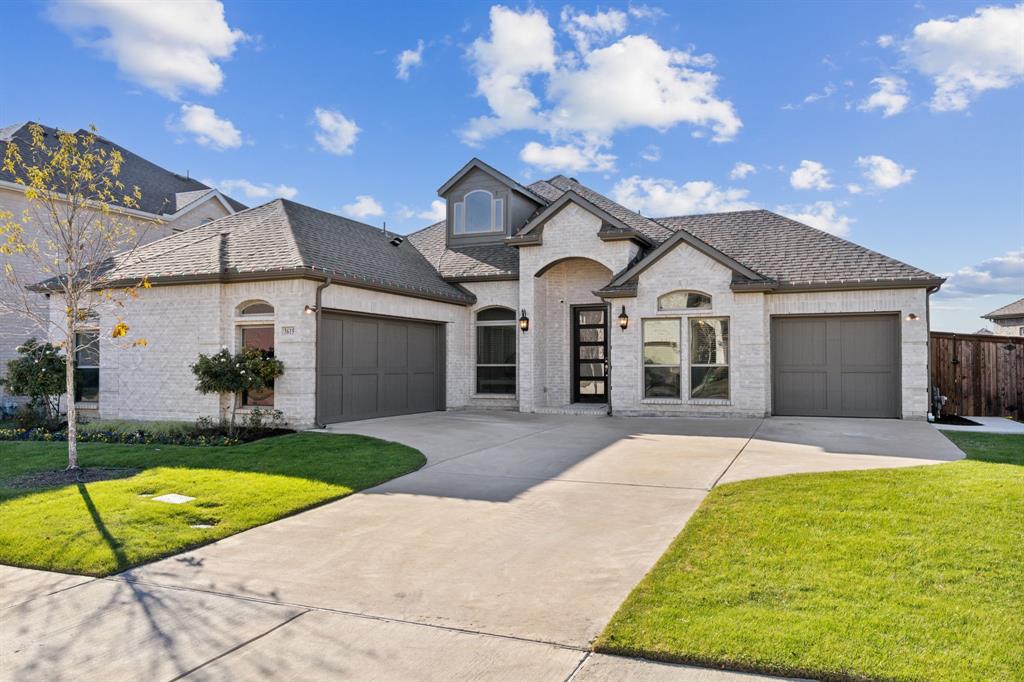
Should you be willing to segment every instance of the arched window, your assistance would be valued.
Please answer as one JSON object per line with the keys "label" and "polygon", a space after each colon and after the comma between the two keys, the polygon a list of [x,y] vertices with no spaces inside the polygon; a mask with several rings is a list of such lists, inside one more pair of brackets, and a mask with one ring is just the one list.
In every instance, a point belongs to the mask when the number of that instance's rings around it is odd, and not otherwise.
{"label": "arched window", "polygon": [[477,350],[476,379],[476,393],[481,394],[505,394],[514,395],[516,388],[516,348],[517,344],[515,311],[505,308],[489,308],[478,312],[476,318],[476,346]]}
{"label": "arched window", "polygon": [[491,192],[484,190],[473,190],[465,195],[462,201],[455,204],[454,209],[454,233],[459,234],[478,234],[492,232],[500,232],[504,230],[504,201],[500,198],[495,198]]}
{"label": "arched window", "polygon": [[[251,348],[259,350],[268,356],[274,357],[275,331],[273,319],[274,307],[265,301],[251,301],[238,306],[237,337],[239,348]],[[272,384],[264,389],[243,392],[240,399],[242,406],[272,407],[274,403],[274,388]]]}
{"label": "arched window", "polygon": [[664,294],[658,298],[658,311],[665,311],[688,310],[701,309],[710,309],[712,306],[712,299],[710,295],[697,291],[678,290]]}
{"label": "arched window", "polygon": [[240,310],[240,315],[244,316],[263,315],[273,315],[275,309],[270,304],[263,301],[255,301],[243,305]]}

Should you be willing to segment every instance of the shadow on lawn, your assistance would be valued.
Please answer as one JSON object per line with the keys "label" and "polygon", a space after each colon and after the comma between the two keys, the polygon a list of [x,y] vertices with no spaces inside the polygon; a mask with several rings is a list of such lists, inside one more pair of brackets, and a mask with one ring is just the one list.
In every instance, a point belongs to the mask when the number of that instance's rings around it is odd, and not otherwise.
{"label": "shadow on lawn", "polygon": [[78,483],[77,488],[96,528],[103,540],[110,548],[117,562],[118,570],[122,570],[130,564],[120,544],[110,532],[98,511],[87,489],[86,485],[82,483]]}

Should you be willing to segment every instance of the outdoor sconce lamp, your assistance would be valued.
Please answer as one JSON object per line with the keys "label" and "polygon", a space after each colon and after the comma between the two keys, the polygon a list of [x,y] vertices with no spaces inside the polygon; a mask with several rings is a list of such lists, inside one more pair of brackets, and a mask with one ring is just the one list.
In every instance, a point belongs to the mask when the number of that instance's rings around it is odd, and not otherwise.
{"label": "outdoor sconce lamp", "polygon": [[918,319],[918,315],[914,313],[911,313],[907,314],[905,319],[908,321],[915,321]]}
{"label": "outdoor sconce lamp", "polygon": [[525,309],[522,309],[520,318],[518,320],[519,327],[522,332],[527,332],[529,328],[530,321],[526,314]]}
{"label": "outdoor sconce lamp", "polygon": [[307,304],[304,308],[304,313],[308,315],[313,315],[316,311],[316,307],[308,305]]}
{"label": "outdoor sconce lamp", "polygon": [[618,318],[618,322],[620,329],[624,331],[627,329],[629,322],[629,318],[626,312],[623,304],[622,310]]}

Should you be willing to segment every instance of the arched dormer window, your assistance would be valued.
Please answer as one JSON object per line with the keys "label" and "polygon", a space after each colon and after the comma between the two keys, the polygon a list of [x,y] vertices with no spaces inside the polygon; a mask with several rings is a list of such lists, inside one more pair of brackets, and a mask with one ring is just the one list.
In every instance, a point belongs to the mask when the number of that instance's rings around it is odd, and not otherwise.
{"label": "arched dormer window", "polygon": [[712,308],[712,299],[710,295],[697,291],[678,290],[658,296],[658,311],[672,311],[708,309]]}
{"label": "arched dormer window", "polygon": [[454,204],[454,234],[482,234],[504,231],[504,201],[500,198],[495,198],[491,192],[484,190],[473,190],[465,195],[462,201]]}

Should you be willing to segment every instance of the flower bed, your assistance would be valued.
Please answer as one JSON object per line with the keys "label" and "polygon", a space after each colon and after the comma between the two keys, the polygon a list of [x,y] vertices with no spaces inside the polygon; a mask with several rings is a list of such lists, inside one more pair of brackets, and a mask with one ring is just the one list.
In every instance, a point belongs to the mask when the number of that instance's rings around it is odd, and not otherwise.
{"label": "flower bed", "polygon": [[[230,436],[218,429],[202,431],[171,433],[148,433],[142,430],[125,431],[105,430],[96,431],[88,430],[79,430],[78,441],[123,444],[159,444],[193,446],[230,446],[278,435],[293,433],[291,429],[277,428],[239,428],[234,436]],[[67,440],[67,429],[54,430],[43,428],[0,428],[0,441],[30,441],[59,442]]]}

